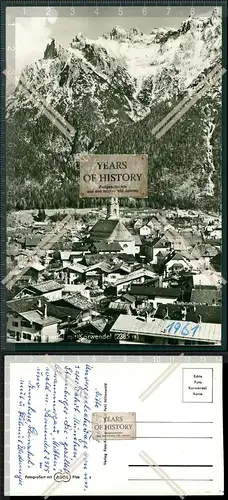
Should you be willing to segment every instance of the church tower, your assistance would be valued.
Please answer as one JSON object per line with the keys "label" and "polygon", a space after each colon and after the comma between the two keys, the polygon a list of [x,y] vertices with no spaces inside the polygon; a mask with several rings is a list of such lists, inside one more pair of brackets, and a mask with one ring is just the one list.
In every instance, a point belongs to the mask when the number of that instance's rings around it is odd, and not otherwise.
{"label": "church tower", "polygon": [[109,199],[108,198],[107,205],[107,219],[119,219],[119,206],[118,197],[113,197]]}

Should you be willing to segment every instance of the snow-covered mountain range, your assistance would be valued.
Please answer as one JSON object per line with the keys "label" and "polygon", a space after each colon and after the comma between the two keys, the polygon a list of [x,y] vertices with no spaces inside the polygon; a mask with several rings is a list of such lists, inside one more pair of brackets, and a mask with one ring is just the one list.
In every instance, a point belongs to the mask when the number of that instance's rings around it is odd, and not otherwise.
{"label": "snow-covered mountain range", "polygon": [[[166,190],[172,193],[173,204],[181,202],[178,192],[182,190],[181,199],[193,196],[196,202],[201,203],[220,196],[220,163],[221,79],[207,93],[157,144],[149,132],[187,93],[191,93],[194,86],[222,60],[222,17],[215,11],[207,18],[189,17],[178,29],[164,28],[154,29],[148,34],[144,34],[134,27],[129,31],[117,26],[96,40],[87,39],[82,33],[77,34],[66,49],[53,38],[47,46],[42,59],[23,69],[21,79],[44,98],[47,104],[58,111],[77,131],[71,142],[42,114],[39,101],[37,105],[26,95],[19,84],[14,92],[7,100],[7,163],[9,200],[14,207],[22,204],[26,207],[37,206],[41,197],[44,204],[75,205],[77,196],[77,175],[76,160],[79,154],[84,152],[119,153],[133,153],[148,152],[151,182],[157,189],[151,191],[149,201],[153,203],[155,191],[158,196],[158,204],[166,199]],[[193,144],[194,150],[189,150],[189,144]]]}

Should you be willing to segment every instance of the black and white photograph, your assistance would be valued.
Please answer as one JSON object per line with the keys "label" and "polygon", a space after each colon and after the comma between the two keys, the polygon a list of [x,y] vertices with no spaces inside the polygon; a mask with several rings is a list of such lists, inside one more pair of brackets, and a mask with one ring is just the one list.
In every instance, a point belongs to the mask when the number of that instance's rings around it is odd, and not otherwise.
{"label": "black and white photograph", "polygon": [[52,343],[89,344],[131,345],[166,346],[222,346],[222,193],[222,94],[224,74],[222,52],[222,9],[205,2],[205,6],[139,7],[38,7],[7,7],[6,12],[6,181],[7,214],[6,263],[7,316],[6,333],[8,343]]}

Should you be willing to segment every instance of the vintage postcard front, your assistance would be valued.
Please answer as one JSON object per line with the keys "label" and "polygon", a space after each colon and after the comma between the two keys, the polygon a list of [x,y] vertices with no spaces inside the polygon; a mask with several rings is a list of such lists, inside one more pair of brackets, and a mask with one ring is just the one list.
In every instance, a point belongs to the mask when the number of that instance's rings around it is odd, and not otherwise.
{"label": "vintage postcard front", "polygon": [[185,357],[181,355],[176,357],[100,356],[95,357],[85,356],[30,356],[5,357],[5,496],[30,496],[41,495],[47,498],[52,495],[64,496],[77,495],[152,495],[172,495],[183,497],[187,495],[223,495],[222,357]]}
{"label": "vintage postcard front", "polygon": [[144,349],[148,352],[164,349],[226,348],[226,329],[222,330],[222,285],[226,283],[226,270],[222,268],[226,248],[223,240],[222,187],[226,185],[225,172],[226,151],[220,152],[226,127],[222,123],[226,82],[226,68],[223,29],[226,16],[225,1],[184,4],[175,0],[170,8],[166,2],[158,6],[154,0],[131,2],[104,1],[95,7],[95,1],[62,2],[57,0],[51,6],[43,0],[27,7],[22,1],[7,7],[4,75],[6,88],[6,154],[3,176],[7,200],[1,212],[8,215],[2,237],[5,266],[3,282],[8,289],[3,298],[7,312],[7,320],[3,330],[7,347],[23,352],[30,346],[33,352],[38,351],[41,343],[62,353],[67,342],[71,351],[83,352],[89,343],[96,350],[98,342],[105,350]]}

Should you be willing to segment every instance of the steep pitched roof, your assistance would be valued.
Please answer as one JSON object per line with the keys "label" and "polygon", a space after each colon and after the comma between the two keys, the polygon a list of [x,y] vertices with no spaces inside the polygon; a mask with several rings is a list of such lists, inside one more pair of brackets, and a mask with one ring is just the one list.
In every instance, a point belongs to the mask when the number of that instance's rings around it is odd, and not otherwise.
{"label": "steep pitched roof", "polygon": [[91,301],[86,298],[79,293],[75,293],[77,294],[67,296],[67,295],[62,299],[62,303],[70,304],[71,305],[79,309],[86,310],[91,309],[92,305]]}
{"label": "steep pitched roof", "polygon": [[[27,320],[44,326],[50,324],[58,323],[60,319],[59,312],[57,307],[50,303],[43,297],[38,298],[34,297],[30,298],[26,297],[24,298],[12,300],[7,302],[8,313],[13,312],[18,314]],[[47,316],[46,318],[43,316],[44,308],[45,303],[47,307]]]}
{"label": "steep pitched roof", "polygon": [[108,319],[101,316],[97,317],[99,318],[94,318],[94,319],[90,321],[90,325],[91,325],[97,330],[100,332],[103,332],[108,322]]}
{"label": "steep pitched roof", "polygon": [[212,266],[221,266],[221,251],[217,253],[216,254],[213,258],[212,258],[210,262],[211,262]]}
{"label": "steep pitched roof", "polygon": [[23,318],[29,322],[37,324],[42,326],[46,326],[56,324],[61,322],[61,319],[58,318],[53,316],[47,316],[46,318],[42,316],[38,310],[32,310],[34,311],[24,312],[19,314],[23,317],[21,318]]}
{"label": "steep pitched roof", "polygon": [[111,270],[111,265],[108,263],[104,261],[103,261],[96,263],[86,268],[85,273],[86,274],[94,270],[98,269],[104,272],[105,273],[109,273]]}
{"label": "steep pitched roof", "polygon": [[139,235],[138,234],[134,234],[132,235],[134,238],[136,246],[137,245],[142,245],[142,242]]}
{"label": "steep pitched roof", "polygon": [[150,278],[154,278],[154,273],[146,269],[142,268],[138,269],[138,270],[131,273],[126,276],[121,277],[123,278],[118,279],[115,285],[118,285],[126,282],[126,283],[137,279],[143,276]]}
{"label": "steep pitched roof", "polygon": [[35,270],[36,271],[40,272],[44,270],[46,268],[43,265],[38,262],[36,262],[32,264],[31,265],[29,268],[30,270],[30,268]]}
{"label": "steep pitched roof", "polygon": [[42,294],[45,293],[60,289],[64,288],[63,287],[63,285],[61,285],[57,282],[53,280],[49,280],[41,283],[37,283],[36,285],[29,285],[29,288],[38,292]]}
{"label": "steep pitched roof", "polygon": [[60,270],[64,270],[62,271],[69,270],[71,272],[77,272],[83,274],[87,268],[87,266],[84,266],[79,263],[76,264],[68,265],[65,267],[61,267]]}
{"label": "steep pitched roof", "polygon": [[100,241],[104,240],[115,241],[134,241],[134,237],[128,230],[120,220],[112,220],[107,219],[105,220],[99,220],[93,227],[90,232],[90,238],[94,241]]}
{"label": "steep pitched roof", "polygon": [[[87,254],[83,256],[82,262],[86,264],[86,266],[90,266],[94,264],[98,263],[102,261],[110,262],[110,257],[114,258],[108,254],[101,255],[97,254]],[[118,256],[119,258],[119,253]]]}
{"label": "steep pitched roof", "polygon": [[14,299],[7,302],[7,308],[14,311],[18,313],[35,310],[37,309],[38,299],[41,303],[41,305],[43,305],[48,302],[44,297],[40,297],[39,300],[38,297],[22,297],[24,298]]}
{"label": "steep pitched roof", "polygon": [[207,257],[213,257],[218,253],[216,248],[210,244],[204,243],[206,244],[201,243],[203,244],[199,244],[194,248],[202,255],[200,256]]}

